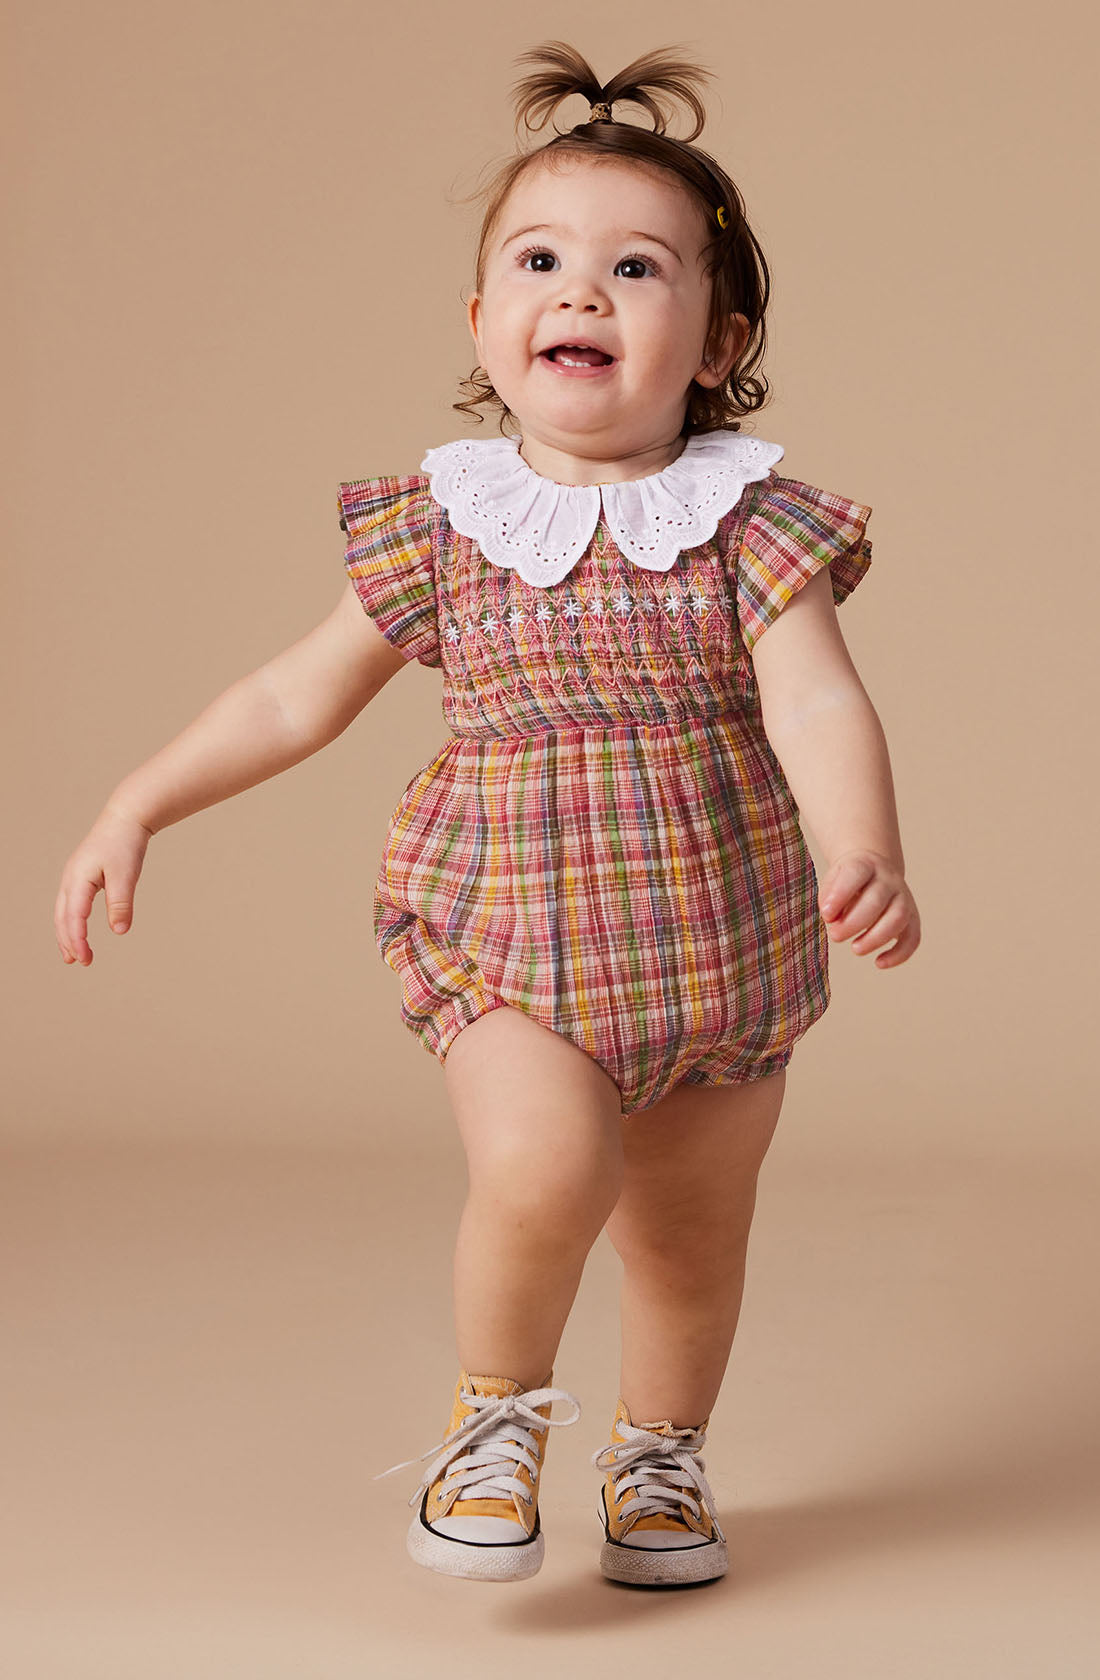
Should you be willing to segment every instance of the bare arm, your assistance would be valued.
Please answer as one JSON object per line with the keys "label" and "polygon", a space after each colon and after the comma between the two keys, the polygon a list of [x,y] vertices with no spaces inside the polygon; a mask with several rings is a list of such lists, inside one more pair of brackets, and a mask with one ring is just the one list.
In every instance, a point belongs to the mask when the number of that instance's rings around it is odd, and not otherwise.
{"label": "bare arm", "polygon": [[797,591],[754,646],[753,661],[766,733],[780,763],[799,809],[804,813],[830,864],[844,851],[865,847],[888,857],[903,871],[904,863],[887,748],[881,724],[844,643],[837,619],[828,570],[824,567]]}
{"label": "bare arm", "polygon": [[821,569],[799,589],[753,646],[753,661],[765,730],[799,809],[819,841],[828,863],[820,888],[820,908],[834,938],[860,934],[852,948],[861,956],[894,936],[898,945],[877,959],[879,966],[890,966],[910,955],[920,938],[919,914],[904,879],[905,866],[888,749],[880,720],[852,662],[838,625],[828,568]]}
{"label": "bare arm", "polygon": [[274,776],[312,755],[339,735],[407,660],[387,641],[364,610],[350,581],[335,610],[308,634],[217,696],[179,735],[117,785],[105,807],[137,820],[150,834]]}
{"label": "bare arm", "polygon": [[310,633],[218,695],[180,734],[117,785],[90,831],[65,862],[54,910],[55,935],[63,960],[87,966],[93,959],[86,928],[97,891],[103,889],[111,928],[122,933],[130,926],[134,891],[149,841],[158,830],[278,774],[319,750],[342,732],[391,677],[408,662],[366,614],[350,581],[335,610]]}

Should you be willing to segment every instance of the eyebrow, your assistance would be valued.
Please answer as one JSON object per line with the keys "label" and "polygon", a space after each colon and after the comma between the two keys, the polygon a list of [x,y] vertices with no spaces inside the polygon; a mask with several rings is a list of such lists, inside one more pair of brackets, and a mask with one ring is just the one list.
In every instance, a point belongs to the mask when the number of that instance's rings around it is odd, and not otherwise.
{"label": "eyebrow", "polygon": [[[620,235],[621,238],[636,238],[649,241],[662,247],[682,265],[682,260],[678,252],[664,240],[654,234],[637,230],[629,230]],[[500,248],[502,250],[510,243],[526,234],[541,231],[554,231],[554,224],[534,224],[517,231],[504,240]],[[557,230],[571,235],[572,230],[563,226]]]}

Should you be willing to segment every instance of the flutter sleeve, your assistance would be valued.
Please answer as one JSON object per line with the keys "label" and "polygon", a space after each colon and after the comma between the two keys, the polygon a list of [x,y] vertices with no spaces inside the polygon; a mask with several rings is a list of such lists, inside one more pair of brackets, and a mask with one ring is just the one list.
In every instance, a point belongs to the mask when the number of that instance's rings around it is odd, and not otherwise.
{"label": "flutter sleeve", "polygon": [[345,570],[362,604],[383,635],[408,659],[436,668],[441,665],[432,530],[432,501],[426,478],[419,475],[376,477],[339,484],[338,500],[341,529],[346,533]]}
{"label": "flutter sleeve", "polygon": [[872,542],[864,533],[873,508],[797,480],[773,475],[764,487],[743,532],[736,568],[736,602],[741,639],[749,652],[796,591],[825,565],[829,566],[834,603],[839,606],[866,574],[872,560]]}

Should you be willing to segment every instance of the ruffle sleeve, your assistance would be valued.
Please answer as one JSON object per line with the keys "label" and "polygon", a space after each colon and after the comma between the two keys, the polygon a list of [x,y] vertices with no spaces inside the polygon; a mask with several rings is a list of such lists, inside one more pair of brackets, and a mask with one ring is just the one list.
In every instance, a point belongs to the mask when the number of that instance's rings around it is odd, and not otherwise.
{"label": "ruffle sleeve", "polygon": [[873,508],[792,478],[774,475],[761,487],[760,498],[744,528],[736,567],[736,599],[739,628],[743,644],[749,652],[795,592],[825,565],[829,566],[834,603],[839,606],[867,573],[872,557],[872,542],[864,533]]}
{"label": "ruffle sleeve", "polygon": [[362,604],[383,635],[409,660],[436,667],[441,665],[432,528],[432,500],[427,480],[423,475],[389,476],[340,483],[338,497],[341,529],[346,533],[345,570]]}

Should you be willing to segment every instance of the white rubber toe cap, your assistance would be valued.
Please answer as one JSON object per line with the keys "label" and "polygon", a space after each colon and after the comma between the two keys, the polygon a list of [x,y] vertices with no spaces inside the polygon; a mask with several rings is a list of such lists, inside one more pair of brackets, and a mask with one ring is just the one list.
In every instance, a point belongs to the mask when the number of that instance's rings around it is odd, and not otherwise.
{"label": "white rubber toe cap", "polygon": [[700,1536],[695,1536],[689,1541],[682,1534],[669,1530],[660,1531],[654,1530],[635,1531],[628,1533],[620,1543],[631,1548],[646,1550],[662,1550],[666,1549],[689,1550],[709,1543]]}
{"label": "white rubber toe cap", "polygon": [[498,1516],[444,1516],[429,1524],[431,1530],[447,1538],[463,1541],[498,1543],[520,1543],[530,1538],[523,1526],[516,1520]]}

